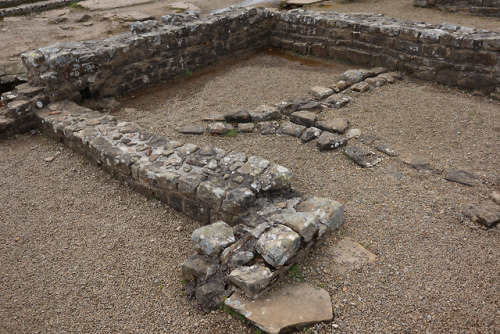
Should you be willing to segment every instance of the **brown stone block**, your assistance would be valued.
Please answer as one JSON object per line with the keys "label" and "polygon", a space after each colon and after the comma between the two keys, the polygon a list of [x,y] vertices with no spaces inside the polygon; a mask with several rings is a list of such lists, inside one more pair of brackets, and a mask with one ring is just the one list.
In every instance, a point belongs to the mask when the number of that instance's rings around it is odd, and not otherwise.
{"label": "brown stone block", "polygon": [[201,201],[192,199],[187,197],[183,199],[183,204],[182,211],[187,215],[195,220],[200,222],[203,224],[208,224],[210,221],[210,207],[205,203]]}

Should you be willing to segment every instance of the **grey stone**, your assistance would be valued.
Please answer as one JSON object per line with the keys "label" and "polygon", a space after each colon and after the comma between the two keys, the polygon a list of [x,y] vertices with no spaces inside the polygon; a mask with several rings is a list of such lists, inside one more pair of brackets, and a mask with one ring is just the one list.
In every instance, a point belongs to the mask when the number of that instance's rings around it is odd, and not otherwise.
{"label": "grey stone", "polygon": [[182,277],[190,280],[194,278],[199,278],[206,279],[215,273],[215,269],[214,268],[206,257],[198,254],[194,254],[183,262],[181,266]]}
{"label": "grey stone", "polygon": [[318,230],[320,218],[319,214],[312,212],[286,212],[275,216],[274,215],[271,219],[276,222],[280,223],[289,227],[300,235],[307,244],[312,239]]}
{"label": "grey stone", "polygon": [[250,156],[245,164],[240,168],[238,170],[239,173],[245,175],[249,175],[254,177],[259,175],[261,174],[269,167],[270,163],[269,161],[261,157],[257,156]]}
{"label": "grey stone", "polygon": [[177,154],[181,157],[183,158],[196,152],[199,150],[199,146],[193,144],[187,143],[189,144],[185,144],[177,149]]}
{"label": "grey stone", "polygon": [[382,158],[373,152],[357,146],[351,145],[346,148],[344,152],[345,155],[352,160],[361,167],[368,168],[372,167],[376,165],[383,160]]}
{"label": "grey stone", "polygon": [[347,131],[346,136],[347,139],[358,138],[361,134],[361,130],[355,128]]}
{"label": "grey stone", "polygon": [[206,176],[201,175],[191,173],[193,174],[189,174],[181,176],[178,180],[178,188],[181,193],[188,195],[194,195],[198,187],[198,185],[206,179]]}
{"label": "grey stone", "polygon": [[277,164],[273,164],[267,171],[262,174],[258,177],[258,182],[260,183],[262,191],[278,191],[290,189],[293,177],[293,173],[289,169]]}
{"label": "grey stone", "polygon": [[177,153],[174,153],[169,155],[165,163],[166,166],[178,166],[182,165],[183,161],[183,157],[182,159]]}
{"label": "grey stone", "polygon": [[329,104],[335,108],[341,108],[345,106],[351,102],[352,100],[353,99],[349,96],[344,94],[338,94],[328,97],[324,102]]}
{"label": "grey stone", "polygon": [[314,112],[317,113],[321,111],[322,111],[323,107],[322,106],[319,102],[315,101],[311,101],[307,103],[300,106],[299,110]]}
{"label": "grey stone", "polygon": [[374,78],[368,78],[364,81],[367,83],[372,87],[376,88],[379,87],[386,85],[388,83],[387,80],[380,77],[376,77]]}
{"label": "grey stone", "polygon": [[470,186],[474,186],[479,184],[480,180],[479,177],[467,171],[459,169],[454,169],[452,170],[451,170],[446,174],[444,178],[449,181],[458,183]]}
{"label": "grey stone", "polygon": [[249,112],[245,110],[242,110],[230,113],[229,113],[224,116],[224,118],[227,122],[244,123],[248,123],[252,121],[252,120],[251,116]]}
{"label": "grey stone", "polygon": [[264,295],[260,298],[251,302],[236,292],[230,297],[225,300],[225,304],[237,311],[255,324],[259,328],[267,333],[276,334],[281,332],[286,329],[291,327],[308,325],[320,322],[327,322],[333,320],[333,314],[331,300],[327,291],[306,283],[288,284],[278,288]]}
{"label": "grey stone", "polygon": [[210,134],[221,135],[225,135],[229,132],[235,129],[234,128],[233,126],[229,124],[221,122],[214,122],[216,123],[211,123],[207,125],[207,130]]}
{"label": "grey stone", "polygon": [[337,93],[341,92],[348,88],[351,84],[348,82],[343,80],[339,80],[337,83],[331,86],[332,90],[333,90]]}
{"label": "grey stone", "polygon": [[348,120],[344,118],[336,118],[334,119],[329,119],[319,122],[318,123],[318,128],[324,131],[341,133],[341,134],[345,132],[349,126],[349,120]]}
{"label": "grey stone", "polygon": [[312,212],[319,215],[320,222],[327,227],[328,230],[331,231],[335,230],[340,227],[343,222],[344,218],[344,208],[342,204],[336,201],[327,198],[317,197],[313,197],[305,201],[304,201],[297,206],[297,211],[302,212]]}
{"label": "grey stone", "polygon": [[129,133],[138,132],[140,131],[140,127],[137,125],[133,123],[118,123],[119,133],[125,134]]}
{"label": "grey stone", "polygon": [[218,306],[222,303],[225,292],[223,282],[219,281],[213,282],[208,282],[197,287],[195,292],[195,296],[198,302],[207,310],[212,309]]}
{"label": "grey stone", "polygon": [[362,72],[359,70],[348,70],[341,75],[340,79],[345,81],[351,84],[354,84],[362,81],[364,78],[363,72]]}
{"label": "grey stone", "polygon": [[272,274],[271,270],[264,265],[260,264],[249,266],[242,266],[235,269],[231,271],[227,278],[232,284],[244,292],[248,297],[253,298],[259,295],[270,283],[272,278]]}
{"label": "grey stone", "polygon": [[375,146],[375,149],[389,156],[394,157],[398,156],[398,152],[397,154],[391,147],[386,144],[382,144]]}
{"label": "grey stone", "polygon": [[267,135],[276,134],[279,127],[279,123],[275,122],[263,122],[258,124],[258,127],[262,135]]}
{"label": "grey stone", "polygon": [[254,203],[255,199],[255,195],[250,189],[246,188],[237,188],[226,191],[226,195],[222,202],[221,210],[235,215],[247,211],[252,204]]}
{"label": "grey stone", "polygon": [[284,115],[288,115],[300,109],[300,107],[307,104],[308,103],[313,101],[313,99],[306,97],[307,98],[302,98],[294,99],[282,102],[277,105],[278,110]]}
{"label": "grey stone", "polygon": [[289,135],[295,137],[300,137],[300,136],[306,128],[305,126],[292,123],[293,122],[286,122],[281,128],[281,133]]}
{"label": "grey stone", "polygon": [[307,143],[321,136],[322,132],[321,130],[315,127],[310,127],[305,130],[300,137],[301,142],[303,143]]}
{"label": "grey stone", "polygon": [[197,189],[197,198],[203,201],[209,205],[213,208],[217,210],[221,207],[223,198],[225,197],[225,190],[219,187],[212,182],[208,181],[200,183]]}
{"label": "grey stone", "polygon": [[433,174],[440,174],[443,172],[442,171],[431,166],[429,161],[427,159],[419,157],[407,157],[402,159],[402,162],[416,169],[420,172],[432,173]]}
{"label": "grey stone", "polygon": [[236,241],[233,232],[233,230],[227,223],[220,221],[213,224],[201,227],[193,231],[191,238],[193,247],[198,253],[210,256],[218,256],[223,250],[225,248]]}
{"label": "grey stone", "polygon": [[485,226],[491,228],[495,227],[500,221],[500,212],[486,207],[476,206],[469,204],[464,208],[463,214],[472,221]]}
{"label": "grey stone", "polygon": [[250,251],[239,251],[232,255],[228,262],[228,265],[233,268],[238,267],[244,265],[248,263],[254,259],[254,254]]}
{"label": "grey stone", "polygon": [[203,127],[190,125],[191,126],[186,126],[178,128],[177,131],[178,132],[184,134],[186,134],[199,135],[204,133],[204,129]]}
{"label": "grey stone", "polygon": [[320,100],[325,98],[333,94],[334,92],[333,90],[327,87],[319,86],[313,86],[312,88],[311,86],[309,93],[315,98]]}
{"label": "grey stone", "polygon": [[298,111],[293,113],[290,116],[290,121],[296,124],[302,125],[308,127],[314,126],[316,122],[318,116],[314,113],[309,111]]}
{"label": "grey stone", "polygon": [[321,135],[316,141],[318,149],[321,151],[332,150],[337,149],[341,147],[346,145],[346,141],[344,137],[342,137],[339,135],[331,133],[324,131]]}
{"label": "grey stone", "polygon": [[374,143],[378,138],[372,134],[368,133],[363,133],[359,138],[363,144],[370,145]]}
{"label": "grey stone", "polygon": [[254,131],[255,127],[256,126],[252,123],[239,123],[238,126],[238,132],[241,133],[250,133]]}
{"label": "grey stone", "polygon": [[301,243],[300,235],[284,225],[279,225],[272,228],[260,236],[255,246],[257,251],[264,259],[267,263],[276,268],[278,268],[282,266],[295,255],[300,247]]}
{"label": "grey stone", "polygon": [[276,107],[272,106],[262,105],[250,111],[249,112],[249,113],[253,122],[260,122],[264,121],[277,120],[281,119],[282,115],[281,114]]}
{"label": "grey stone", "polygon": [[351,86],[350,87],[351,90],[357,92],[365,92],[369,90],[370,88],[370,84],[369,84],[365,81],[364,81],[354,84]]}

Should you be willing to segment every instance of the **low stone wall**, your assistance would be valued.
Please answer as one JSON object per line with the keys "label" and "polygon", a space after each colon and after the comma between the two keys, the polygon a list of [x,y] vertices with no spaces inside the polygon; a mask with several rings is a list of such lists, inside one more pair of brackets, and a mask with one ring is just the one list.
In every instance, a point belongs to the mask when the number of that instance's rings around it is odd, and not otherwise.
{"label": "low stone wall", "polygon": [[467,13],[480,16],[487,16],[500,17],[500,0],[414,0],[413,5],[419,7],[434,7],[441,10],[454,12]]}
{"label": "low stone wall", "polygon": [[78,2],[83,0],[30,0],[32,1],[24,0],[6,0],[0,3],[0,17],[19,15],[27,14],[37,12],[48,10],[65,6]]}
{"label": "low stone wall", "polygon": [[191,280],[187,291],[207,309],[216,306],[236,289],[253,298],[263,293],[292,265],[304,257],[314,245],[323,240],[328,233],[338,228],[343,220],[343,205],[329,199],[304,196],[291,188],[292,173],[288,169],[257,156],[250,156],[237,152],[227,152],[218,148],[198,146],[169,140],[152,134],[133,123],[119,123],[114,117],[90,110],[69,101],[54,102],[37,113],[38,124],[42,131],[98,164],[116,178],[123,181],[139,192],[155,197],[196,220],[208,225],[194,231],[192,236],[193,246],[197,253],[184,262],[182,268],[183,276]]}
{"label": "low stone wall", "polygon": [[259,49],[270,45],[306,54],[350,60],[355,63],[376,66],[382,66],[412,74],[420,78],[450,85],[456,85],[471,89],[479,89],[487,93],[500,92],[500,33],[480,31],[474,29],[448,25],[436,25],[387,19],[380,15],[342,14],[296,10],[285,12],[269,12],[263,9],[237,9],[201,19],[188,15],[168,15],[163,17],[164,23],[154,21],[138,22],[133,24],[129,33],[99,41],[58,44],[23,54],[23,61],[28,70],[30,82],[35,85],[43,85],[53,100],[69,98],[77,101],[82,96],[111,96],[135,90],[147,85],[188,73],[213,63],[227,56]]}

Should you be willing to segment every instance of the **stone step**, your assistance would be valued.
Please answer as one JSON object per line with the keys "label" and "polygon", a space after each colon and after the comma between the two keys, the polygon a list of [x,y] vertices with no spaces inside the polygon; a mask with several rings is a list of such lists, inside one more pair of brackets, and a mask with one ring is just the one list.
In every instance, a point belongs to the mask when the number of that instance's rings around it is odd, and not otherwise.
{"label": "stone step", "polygon": [[37,1],[33,3],[22,4],[18,6],[0,9],[0,17],[12,16],[17,15],[21,15],[30,13],[43,11],[56,8],[66,6],[80,1],[82,0],[47,0],[43,1]]}

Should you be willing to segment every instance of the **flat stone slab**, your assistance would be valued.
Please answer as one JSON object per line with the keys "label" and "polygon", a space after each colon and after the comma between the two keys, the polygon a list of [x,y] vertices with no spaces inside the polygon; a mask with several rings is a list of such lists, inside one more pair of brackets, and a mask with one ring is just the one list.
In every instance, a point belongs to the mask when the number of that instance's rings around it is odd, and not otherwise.
{"label": "flat stone slab", "polygon": [[376,165],[383,160],[382,158],[374,153],[361,147],[351,145],[346,148],[344,152],[345,155],[352,160],[361,167],[368,168],[372,167]]}
{"label": "flat stone slab", "polygon": [[285,285],[272,291],[262,296],[257,300],[253,301],[249,301],[237,293],[226,299],[225,304],[239,312],[261,329],[269,333],[279,333],[286,328],[294,326],[301,326],[319,322],[330,321],[333,319],[332,305],[329,294],[326,290],[315,287],[307,283],[301,283],[296,285]]}
{"label": "flat stone slab", "polygon": [[467,171],[459,169],[454,169],[452,170],[451,170],[446,174],[444,178],[449,181],[458,183],[470,186],[474,186],[478,184],[480,181],[479,177]]}
{"label": "flat stone slab", "polygon": [[308,5],[321,2],[324,0],[290,0],[286,2],[288,3],[286,4],[290,5],[294,5],[301,6]]}
{"label": "flat stone slab", "polygon": [[360,244],[351,239],[346,237],[333,246],[327,248],[326,253],[333,259],[334,265],[332,266],[332,270],[339,274],[342,274],[349,271],[361,268],[364,264],[373,262],[377,259],[376,255],[369,251]]}
{"label": "flat stone slab", "polygon": [[80,2],[79,1],[79,5],[90,10],[95,10],[110,9],[124,7],[132,6],[140,4],[144,4],[154,2],[154,0],[88,0]]}

